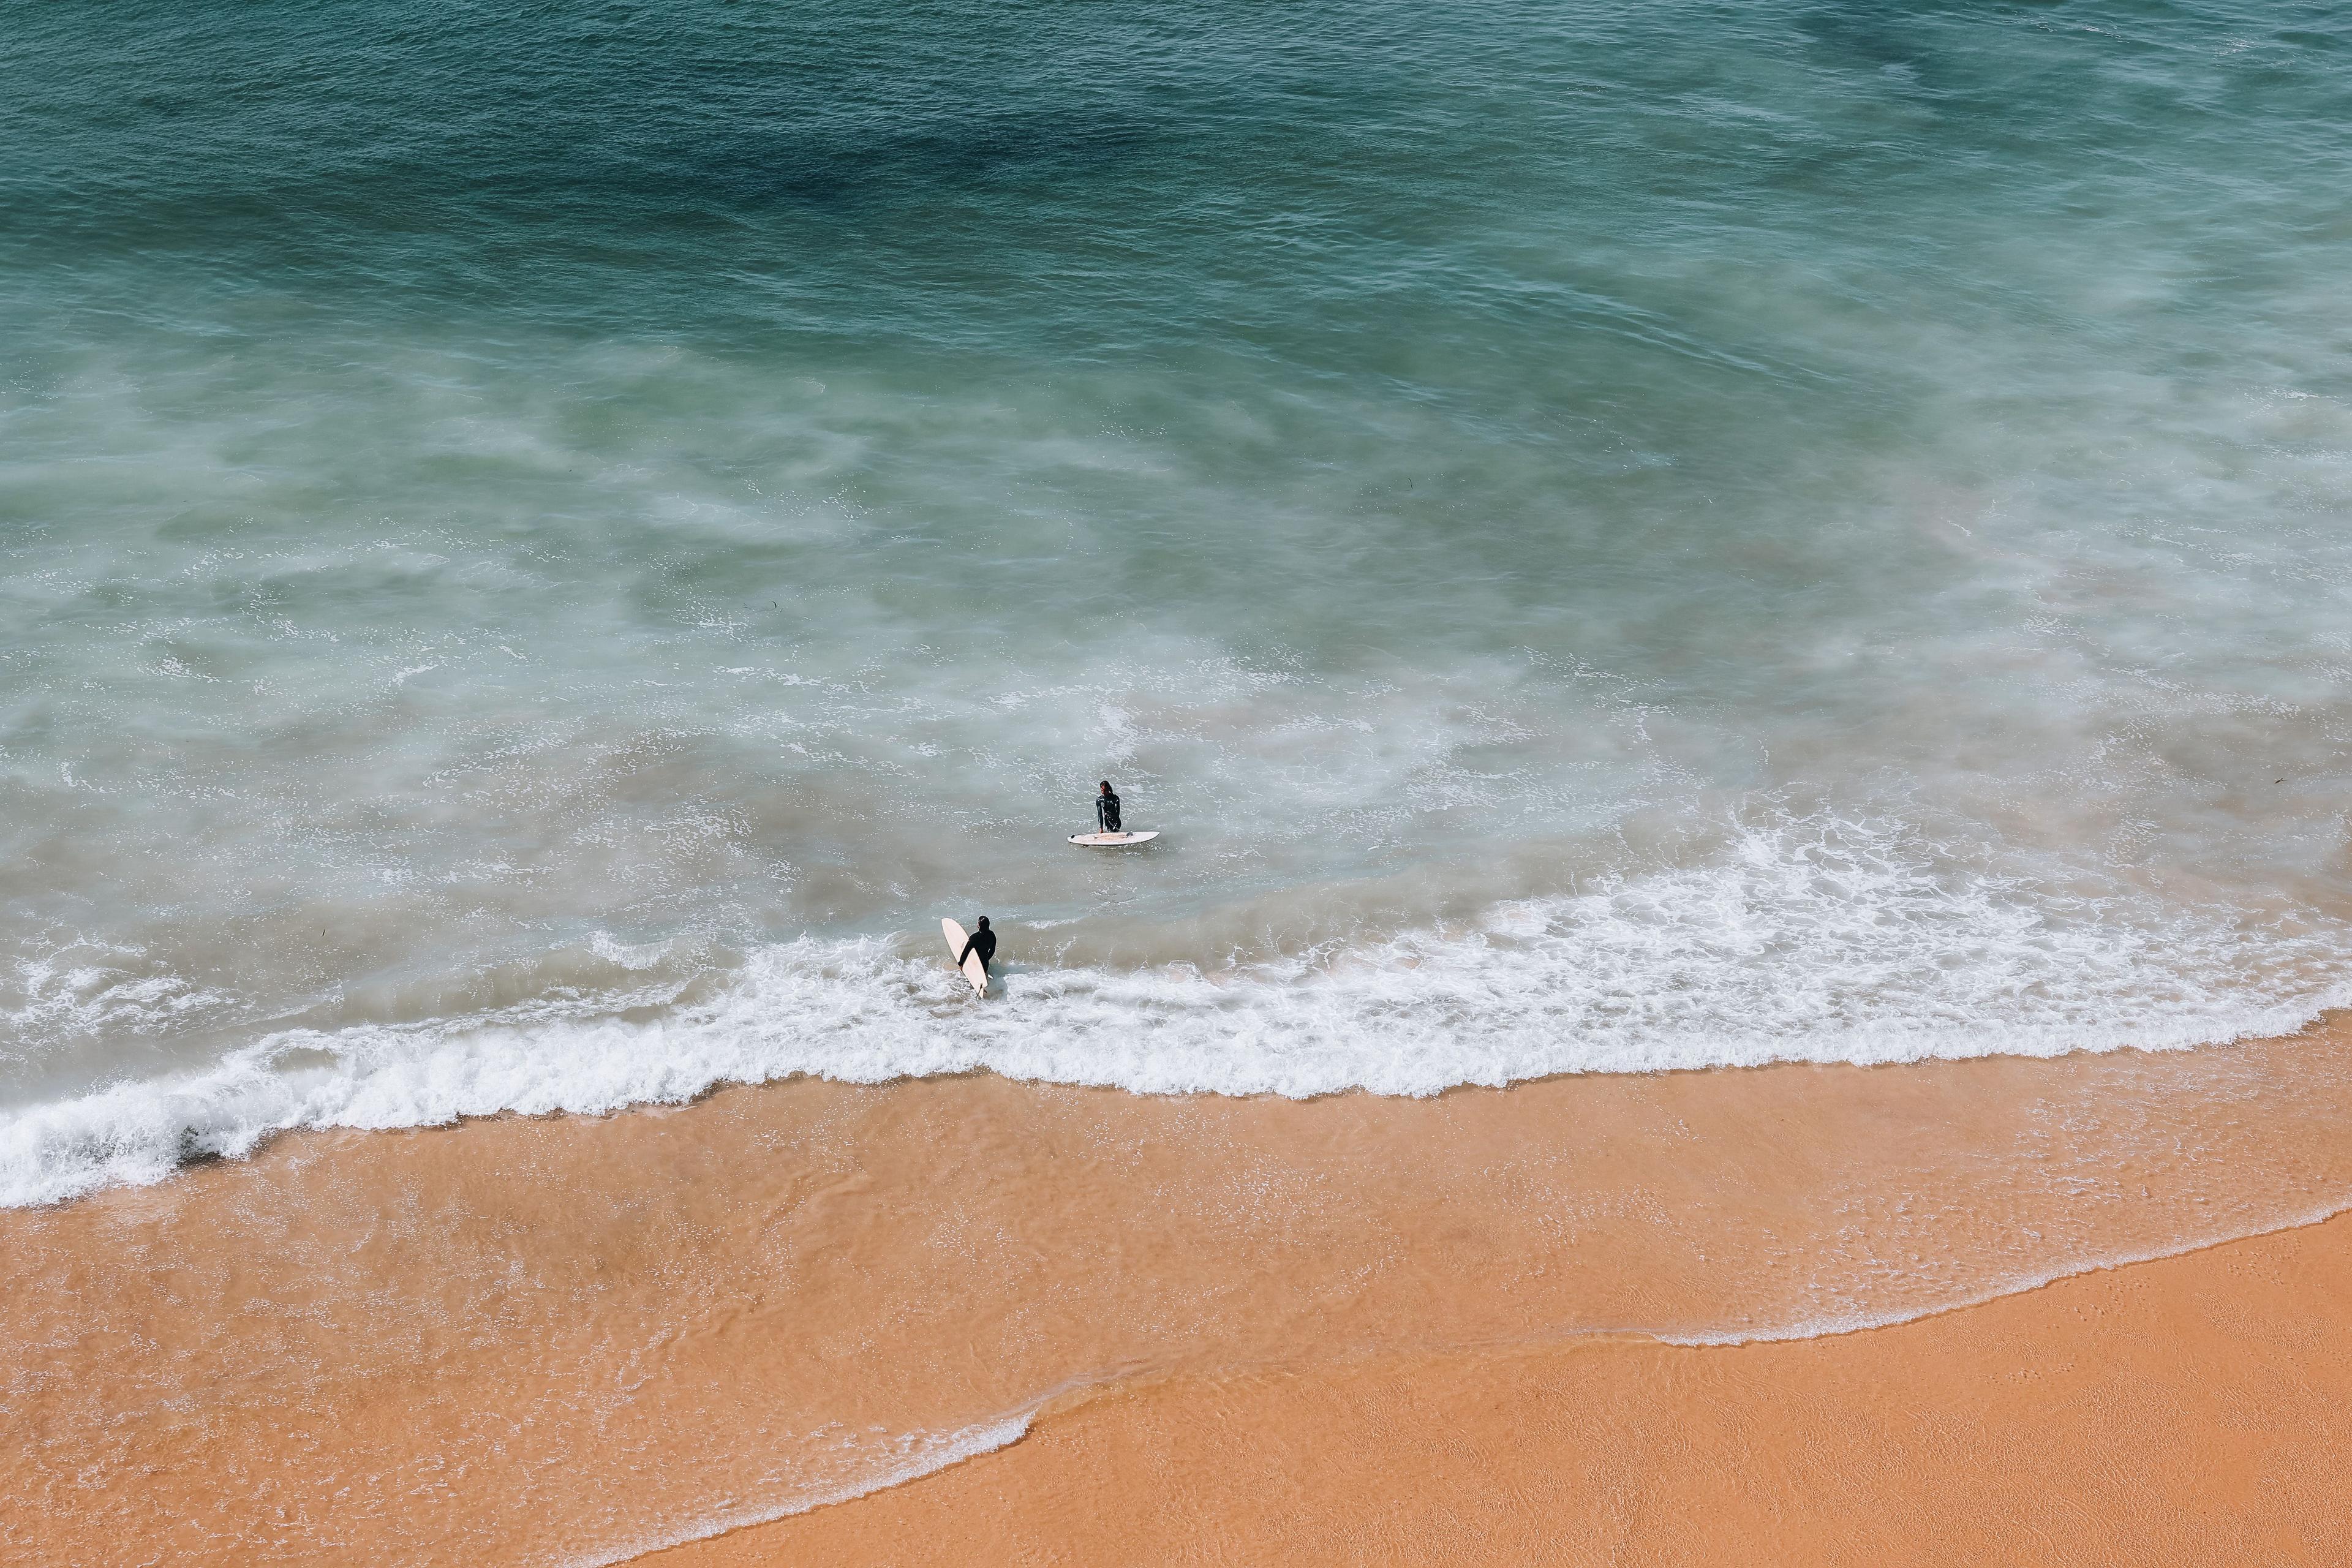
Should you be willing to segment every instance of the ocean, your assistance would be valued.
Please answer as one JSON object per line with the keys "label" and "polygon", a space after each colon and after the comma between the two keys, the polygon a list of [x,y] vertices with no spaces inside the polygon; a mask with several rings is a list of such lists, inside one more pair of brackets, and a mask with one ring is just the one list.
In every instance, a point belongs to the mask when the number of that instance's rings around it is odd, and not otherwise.
{"label": "ocean", "polygon": [[[1569,1072],[2181,1046],[2287,1032],[2352,998],[2352,19],[2297,3],[1187,5],[370,4],[42,5],[12,18],[0,59],[0,1203],[51,1203],[310,1125],[393,1129],[504,1110],[602,1110],[803,1072],[860,1082],[971,1070],[1151,1091],[1413,1094]],[[997,995],[961,993],[937,930],[986,912],[1003,937]],[[1070,848],[1105,778],[1157,843],[1117,855]]]}

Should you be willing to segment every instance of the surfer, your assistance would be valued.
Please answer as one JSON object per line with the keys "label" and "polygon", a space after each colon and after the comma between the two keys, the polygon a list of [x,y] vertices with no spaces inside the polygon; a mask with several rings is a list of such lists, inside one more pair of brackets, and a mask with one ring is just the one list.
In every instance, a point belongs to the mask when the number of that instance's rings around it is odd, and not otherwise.
{"label": "surfer", "polygon": [[996,937],[991,929],[988,916],[978,917],[977,928],[969,938],[962,952],[957,957],[957,966],[961,969],[971,954],[978,952],[984,974],[990,973],[990,963],[996,946]]}
{"label": "surfer", "polygon": [[1108,781],[1100,782],[1097,807],[1101,832],[1111,834],[1121,832],[1120,800]]}

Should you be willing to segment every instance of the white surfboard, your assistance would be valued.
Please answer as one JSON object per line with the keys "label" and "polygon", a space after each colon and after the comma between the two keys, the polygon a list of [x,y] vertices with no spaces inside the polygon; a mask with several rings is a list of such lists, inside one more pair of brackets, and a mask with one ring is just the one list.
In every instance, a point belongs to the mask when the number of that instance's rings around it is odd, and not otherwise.
{"label": "white surfboard", "polygon": [[1099,832],[1069,836],[1068,842],[1087,847],[1108,848],[1125,847],[1148,843],[1160,836],[1157,830],[1137,832],[1106,833]]}
{"label": "white surfboard", "polygon": [[[974,952],[963,961],[961,973],[971,984],[976,994],[984,994],[988,983],[988,973],[978,954]],[[963,927],[954,920],[942,918],[942,930],[948,944],[951,961],[964,953],[968,935]]]}

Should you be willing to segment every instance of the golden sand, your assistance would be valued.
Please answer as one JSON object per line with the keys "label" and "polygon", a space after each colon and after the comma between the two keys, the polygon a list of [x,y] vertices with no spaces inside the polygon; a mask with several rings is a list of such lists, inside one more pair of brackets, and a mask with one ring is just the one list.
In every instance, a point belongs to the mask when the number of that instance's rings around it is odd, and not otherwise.
{"label": "golden sand", "polygon": [[2094,1275],[1896,1327],[1794,1342],[1693,1349],[1618,1340],[1455,1355],[1382,1356],[1307,1371],[1185,1376],[1114,1390],[1045,1418],[1024,1441],[905,1486],[641,1559],[645,1568],[823,1568],[826,1565],[1404,1563],[2034,1565],[2343,1564],[2352,1546],[2352,1217]]}
{"label": "golden sand", "polygon": [[[1363,1508],[1395,1511],[1429,1446],[1381,1448],[1360,1431],[1454,1399],[1524,1407],[1573,1369],[1615,1366],[1629,1434],[1586,1431],[1598,1460],[1716,1442],[1729,1487],[1748,1453],[1759,1509],[1786,1510],[1771,1442],[1834,1457],[1767,1415],[1775,1373],[1671,1370],[1778,1366],[1883,1340],[1932,1345],[2021,1305],[1948,1315],[1880,1335],[1698,1352],[1588,1336],[1772,1337],[1916,1316],[2105,1263],[2299,1224],[2352,1197],[2352,1031],[2338,1024],[2291,1040],[2192,1052],[1570,1079],[1414,1100],[1158,1099],[973,1077],[866,1088],[799,1080],[614,1118],[500,1119],[422,1132],[303,1134],[153,1187],[0,1216],[9,1291],[0,1313],[0,1561],[529,1564],[607,1560],[863,1492],[1004,1437],[1042,1409],[1040,1428],[1014,1447],[887,1494],[890,1508],[1020,1465],[1033,1497],[1056,1497],[1053,1456],[1097,1428],[1164,1432],[1171,1474],[1197,1478],[1230,1451],[1239,1531],[1274,1504],[1247,1491],[1248,1435],[1333,1426],[1328,1484],[1374,1487]],[[1482,1438],[1444,1475],[1500,1466],[1465,1530],[1569,1529]],[[1918,1465],[1911,1485],[2003,1496],[1999,1472],[1955,1426],[1947,1473]],[[2202,1371],[2222,1407],[2266,1409],[2279,1394],[2226,1357]],[[2090,1362],[2076,1384],[2040,1374],[2063,1405],[2105,1388]],[[789,1531],[887,1507],[878,1496],[778,1528]],[[2054,1451],[2003,1457],[2013,1477],[2067,1461]],[[2251,1321],[2292,1308],[2286,1287],[2243,1308]],[[1366,1468],[1337,1451],[1355,1418]],[[1188,1510],[1187,1479],[1151,1506]]]}

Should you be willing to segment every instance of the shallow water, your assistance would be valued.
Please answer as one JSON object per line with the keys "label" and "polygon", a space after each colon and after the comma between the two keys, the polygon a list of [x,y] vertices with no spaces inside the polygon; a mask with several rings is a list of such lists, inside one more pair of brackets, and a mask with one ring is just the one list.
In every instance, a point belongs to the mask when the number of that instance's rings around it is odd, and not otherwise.
{"label": "shallow water", "polygon": [[[6,1201],[53,1199],[305,1121],[391,1126],[497,1108],[603,1107],[801,1069],[867,1079],[966,1067],[1152,1089],[1415,1091],[1564,1070],[2183,1043],[2284,1029],[2347,999],[2352,401],[2341,293],[2352,157],[2352,28],[2326,6],[2105,4],[2073,6],[1083,6],[247,8],[232,16],[56,5],[18,24],[0,68],[0,1186]],[[1005,932],[1002,998],[959,1004],[932,932],[984,909]],[[1160,842],[1125,857],[1068,849],[1105,775]]]}

